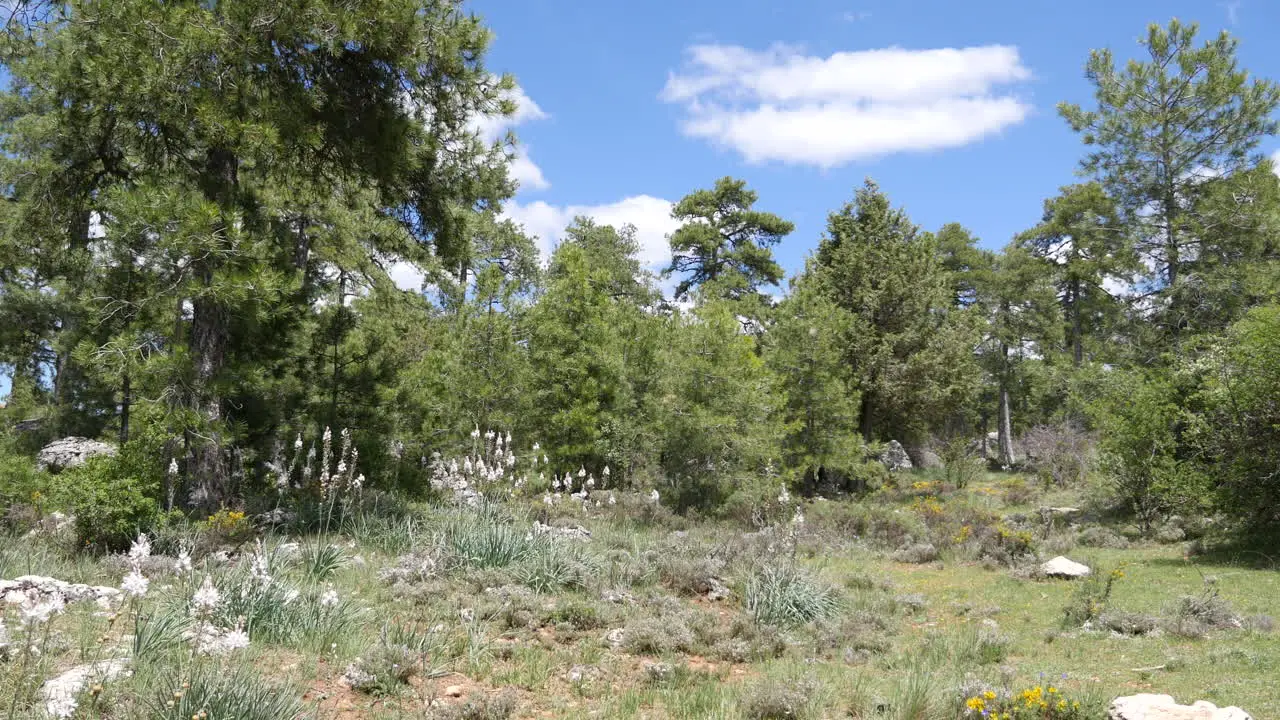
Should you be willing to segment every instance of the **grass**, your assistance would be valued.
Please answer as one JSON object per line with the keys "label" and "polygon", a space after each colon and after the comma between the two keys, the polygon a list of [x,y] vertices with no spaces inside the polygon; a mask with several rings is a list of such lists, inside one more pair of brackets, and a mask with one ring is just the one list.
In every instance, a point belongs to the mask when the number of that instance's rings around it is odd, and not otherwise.
{"label": "grass", "polygon": [[[1081,507],[1081,498],[1063,490],[1013,507],[1003,504],[1004,476],[993,475],[927,505],[905,495],[849,507],[833,500],[805,507],[810,523],[787,542],[714,522],[686,523],[677,534],[662,523],[637,522],[617,511],[559,511],[593,532],[588,543],[531,535],[533,507],[472,512],[419,506],[389,519],[370,517],[345,523],[341,533],[297,538],[301,551],[270,556],[271,589],[254,585],[251,542],[230,558],[197,557],[195,578],[155,577],[137,613],[121,607],[112,620],[91,603],[74,603],[48,624],[39,657],[0,662],[0,719],[12,704],[18,718],[36,713],[38,682],[73,666],[109,657],[132,656],[137,672],[81,699],[81,709],[108,708],[112,719],[208,716],[263,718],[513,717],[684,718],[854,717],[923,720],[960,718],[965,687],[1021,689],[1048,680],[1096,711],[1116,695],[1155,692],[1243,707],[1256,717],[1280,717],[1280,700],[1269,687],[1280,670],[1280,648],[1271,619],[1280,615],[1280,573],[1246,558],[1192,557],[1186,542],[1076,545],[1074,534],[1053,529],[1053,549],[1096,568],[1124,567],[1098,617],[1123,631],[1063,625],[1064,609],[1075,601],[1081,583],[1036,578],[1023,568],[984,562],[982,528],[962,529],[978,508],[1014,528],[1014,515],[1035,517],[1038,504]],[[83,555],[54,537],[0,537],[0,576],[43,574],[102,586],[120,583],[120,562]],[[187,639],[191,593],[207,572],[226,598],[215,619],[230,627],[243,616],[251,647],[216,658],[193,658]],[[354,663],[381,676],[371,691],[359,692],[340,680]],[[894,560],[902,546],[933,542],[939,558],[924,564]],[[10,636],[23,632],[15,606],[0,610]],[[1166,632],[1173,622],[1195,623],[1196,633]],[[711,596],[712,578],[732,591]],[[1048,540],[1036,536],[1043,557]]]}

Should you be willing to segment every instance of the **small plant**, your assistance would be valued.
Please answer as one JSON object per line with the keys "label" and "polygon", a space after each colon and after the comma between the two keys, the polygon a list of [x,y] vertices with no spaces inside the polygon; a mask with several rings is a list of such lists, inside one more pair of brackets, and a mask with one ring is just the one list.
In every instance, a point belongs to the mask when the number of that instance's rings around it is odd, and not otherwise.
{"label": "small plant", "polygon": [[370,648],[359,658],[348,666],[342,677],[342,681],[354,690],[373,695],[391,695],[409,683],[410,679],[420,671],[423,665],[424,658],[405,645],[390,642],[385,629],[378,643]]}
{"label": "small plant", "polygon": [[1070,698],[1055,686],[1036,685],[1018,692],[1006,693],[989,690],[966,698],[964,703],[965,717],[998,718],[1012,720],[1083,720],[1094,717],[1091,709],[1082,704],[1079,700]]}
{"label": "small plant", "polygon": [[445,710],[440,717],[444,720],[506,720],[514,714],[518,705],[517,694],[509,689],[493,693],[487,693],[478,697],[471,697],[464,703]]}
{"label": "small plant", "polygon": [[1079,544],[1088,547],[1115,549],[1127,549],[1130,544],[1126,538],[1110,528],[1099,526],[1091,526],[1081,531],[1077,540]]}
{"label": "small plant", "polygon": [[292,720],[300,715],[303,709],[300,700],[292,693],[264,681],[257,673],[217,664],[199,663],[184,668],[185,672],[170,671],[153,680],[154,694],[145,702],[151,717],[160,720],[188,720],[192,718],[236,718],[240,720]]}
{"label": "small plant", "polygon": [[1055,485],[1061,487],[1082,482],[1089,471],[1093,460],[1092,438],[1070,422],[1057,425],[1042,425],[1034,427],[1023,436],[1021,443],[1027,454],[1028,460],[1045,486]]}
{"label": "small plant", "polygon": [[806,623],[833,615],[840,607],[841,603],[835,590],[819,582],[795,567],[776,565],[760,566],[749,578],[744,592],[747,610],[758,623],[781,625],[796,625]]}
{"label": "small plant", "polygon": [[816,713],[815,698],[818,688],[817,682],[810,678],[791,680],[770,678],[757,683],[749,690],[741,702],[743,715],[749,720],[787,720],[813,717]]}
{"label": "small plant", "polygon": [[936,547],[929,543],[916,543],[901,548],[893,553],[892,558],[895,562],[917,564],[932,562],[938,559],[939,553]]}
{"label": "small plant", "polygon": [[646,654],[659,655],[671,652],[686,652],[694,645],[694,636],[684,621],[677,617],[665,617],[663,618],[639,618],[628,624],[623,635],[623,648],[634,654]]}
{"label": "small plant", "polygon": [[1105,610],[1113,590],[1114,584],[1125,576],[1122,566],[1105,573],[1101,569],[1080,580],[1076,590],[1070,602],[1063,610],[1064,615],[1063,628],[1079,627],[1098,618]]}
{"label": "small plant", "polygon": [[224,509],[219,510],[200,523],[198,527],[209,535],[210,539],[216,544],[227,544],[238,545],[250,539],[254,532],[254,528],[243,511]]}
{"label": "small plant", "polygon": [[946,482],[958,489],[964,489],[973,481],[982,477],[984,470],[984,462],[978,451],[978,446],[971,440],[962,436],[958,436],[947,440],[940,445],[940,458],[943,464],[944,477]]}

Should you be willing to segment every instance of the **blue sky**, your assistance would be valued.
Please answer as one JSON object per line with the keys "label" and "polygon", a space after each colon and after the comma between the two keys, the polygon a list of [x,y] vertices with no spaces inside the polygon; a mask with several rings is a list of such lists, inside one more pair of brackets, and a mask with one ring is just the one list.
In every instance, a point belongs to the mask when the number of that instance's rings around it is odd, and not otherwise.
{"label": "blue sky", "polygon": [[1241,39],[1240,64],[1259,75],[1280,79],[1280,50],[1272,39],[1280,20],[1280,1],[1093,1],[815,0],[651,1],[475,0],[470,5],[496,33],[488,61],[492,71],[513,73],[524,94],[522,111],[513,124],[523,154],[515,173],[526,181],[506,212],[549,245],[574,212],[585,212],[607,222],[637,224],[650,261],[664,260],[668,203],[727,174],[742,178],[760,194],[759,206],[795,222],[797,231],[774,251],[790,273],[798,269],[821,235],[827,214],[848,200],[865,177],[871,177],[926,230],[959,221],[994,249],[1039,219],[1041,203],[1074,177],[1083,146],[1054,110],[1060,100],[1091,105],[1091,89],[1082,72],[1090,49],[1109,46],[1123,60],[1142,52],[1137,42],[1149,22],[1199,21],[1203,38],[1225,28]]}
{"label": "blue sky", "polygon": [[[1240,62],[1257,75],[1280,79],[1280,48],[1272,38],[1280,22],[1280,3],[1273,0],[1077,0],[1071,3],[1036,0],[733,0],[472,0],[470,8],[483,16],[496,35],[488,61],[491,71],[513,73],[520,87],[520,113],[509,121],[481,123],[487,133],[512,128],[522,143],[513,170],[524,186],[505,211],[549,249],[574,214],[590,214],[603,223],[637,225],[646,263],[665,265],[670,202],[727,174],[744,179],[761,195],[759,206],[794,222],[797,230],[774,251],[789,273],[798,270],[821,235],[827,214],[849,199],[865,177],[872,177],[926,230],[959,221],[995,249],[1038,220],[1043,200],[1071,181],[1083,147],[1054,110],[1058,101],[1092,102],[1083,69],[1090,48],[1111,47],[1122,60],[1137,54],[1147,24],[1177,18],[1201,22],[1204,37],[1225,28],[1241,39]],[[421,275],[402,267],[404,284],[416,287]],[[0,398],[7,393],[7,380],[0,375]]]}

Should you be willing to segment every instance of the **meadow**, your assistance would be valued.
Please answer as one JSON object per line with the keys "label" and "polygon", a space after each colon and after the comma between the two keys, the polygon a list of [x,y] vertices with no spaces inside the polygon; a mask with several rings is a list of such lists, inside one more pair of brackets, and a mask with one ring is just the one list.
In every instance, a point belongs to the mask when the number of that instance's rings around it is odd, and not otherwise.
{"label": "meadow", "polygon": [[[801,499],[783,491],[745,517],[703,521],[670,513],[653,493],[581,487],[576,492],[414,504],[372,491],[264,518],[224,510],[204,521],[174,524],[134,543],[128,554],[94,554],[76,547],[68,520],[35,516],[24,531],[11,522],[0,552],[0,579],[34,575],[121,590],[104,599],[61,602],[18,590],[6,595],[0,644],[0,715],[7,717],[292,719],[297,718],[887,718],[892,720],[977,717],[1102,718],[1114,696],[1152,691],[1242,707],[1260,719],[1280,715],[1274,683],[1280,664],[1271,618],[1280,612],[1273,558],[1206,551],[1203,523],[1174,520],[1149,540],[1083,501],[1089,490],[1045,489],[1035,479],[990,473],[957,490],[934,473],[895,473],[893,483],[860,500]],[[1088,564],[1095,571],[1087,581],[1045,578],[1038,564],[1058,554]],[[50,696],[46,680],[85,665],[94,668],[68,697]]]}

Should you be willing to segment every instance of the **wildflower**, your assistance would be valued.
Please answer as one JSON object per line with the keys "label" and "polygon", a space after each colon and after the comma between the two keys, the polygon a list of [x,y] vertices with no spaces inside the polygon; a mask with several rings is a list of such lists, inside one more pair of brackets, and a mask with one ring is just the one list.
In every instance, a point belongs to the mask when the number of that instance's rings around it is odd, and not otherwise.
{"label": "wildflower", "polygon": [[193,567],[191,558],[189,552],[185,549],[180,549],[179,553],[174,565],[175,572],[181,574],[190,573]]}
{"label": "wildflower", "polygon": [[508,431],[506,434],[506,444],[509,448],[512,442],[512,437],[510,432]]}
{"label": "wildflower", "polygon": [[795,508],[794,514],[792,518],[792,523],[796,525],[801,525],[805,522],[805,518],[803,514],[799,505],[798,504]]}
{"label": "wildflower", "polygon": [[234,629],[226,632],[223,636],[221,642],[222,649],[225,651],[232,651],[247,648],[250,642],[249,637],[244,630],[243,624],[243,620],[240,620]]}
{"label": "wildflower", "polygon": [[221,596],[219,592],[213,584],[209,576],[205,576],[202,585],[195,593],[192,599],[193,605],[199,612],[206,612],[214,610],[220,602]]}
{"label": "wildflower", "polygon": [[611,472],[609,466],[605,465],[602,472],[603,476],[607,480]]}
{"label": "wildflower", "polygon": [[339,602],[339,596],[335,589],[330,588],[323,593],[320,599],[320,604],[325,607],[335,607]]}
{"label": "wildflower", "polygon": [[60,593],[52,593],[47,600],[42,601],[37,593],[28,591],[23,597],[20,607],[20,611],[23,623],[29,627],[42,624],[48,621],[51,616],[61,613],[65,607],[64,599]]}
{"label": "wildflower", "polygon": [[142,597],[146,595],[149,585],[149,580],[136,568],[128,573],[123,579],[120,588],[130,595],[136,597]]}
{"label": "wildflower", "polygon": [[365,482],[365,477],[363,474],[359,474],[351,481],[351,488],[356,494],[360,493]]}
{"label": "wildflower", "polygon": [[496,440],[496,446],[501,453],[501,449],[504,444],[504,440],[502,435],[498,433]]}
{"label": "wildflower", "polygon": [[984,710],[985,704],[984,700],[979,697],[971,697],[966,701],[966,705],[970,710],[979,712]]}
{"label": "wildflower", "polygon": [[608,498],[607,504],[611,506],[616,505],[616,499],[615,495],[611,491]]}
{"label": "wildflower", "polygon": [[542,501],[545,505],[549,505],[553,504],[554,500],[550,493],[545,493],[543,497]]}
{"label": "wildflower", "polygon": [[136,565],[148,559],[151,555],[151,543],[145,534],[140,534],[132,544],[128,554],[128,559]]}
{"label": "wildflower", "polygon": [[553,489],[558,491],[561,487],[561,482],[558,477],[553,475],[553,479],[552,486]]}
{"label": "wildflower", "polygon": [[540,444],[536,442],[532,445],[532,450],[535,454],[535,463],[537,459],[536,456],[537,453],[540,449]]}
{"label": "wildflower", "polygon": [[542,456],[542,463],[545,465],[549,463],[548,457],[544,454]]}
{"label": "wildflower", "polygon": [[303,442],[301,433],[298,433],[294,444],[294,450],[299,450],[303,447]]}
{"label": "wildflower", "polygon": [[660,499],[659,491],[656,489],[652,489],[649,495],[649,500],[654,503],[659,503]]}
{"label": "wildflower", "polygon": [[477,424],[471,433],[471,439],[478,439],[480,436],[480,432]]}
{"label": "wildflower", "polygon": [[577,474],[579,478],[581,478],[585,477],[586,473],[585,468],[581,466],[580,465],[580,469]]}
{"label": "wildflower", "polygon": [[268,562],[264,552],[261,540],[260,539],[255,542],[255,548],[251,564],[250,572],[252,577],[264,586],[271,584],[272,579],[269,572]]}
{"label": "wildflower", "polygon": [[595,482],[594,476],[588,476],[585,486],[588,488],[594,488]]}
{"label": "wildflower", "polygon": [[785,505],[789,503],[791,499],[790,493],[789,492],[785,485],[783,485],[778,496],[778,502]]}
{"label": "wildflower", "polygon": [[168,467],[168,474],[170,477],[174,477],[178,475],[179,470],[176,458],[172,458]]}
{"label": "wildflower", "polygon": [[487,441],[491,441],[495,438],[495,434],[493,430],[486,431],[484,436]]}

